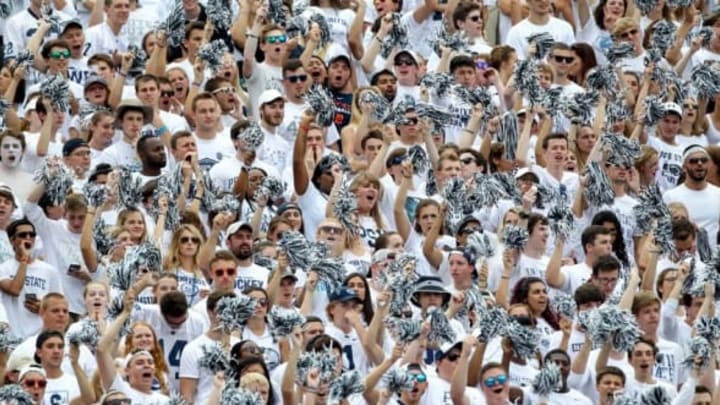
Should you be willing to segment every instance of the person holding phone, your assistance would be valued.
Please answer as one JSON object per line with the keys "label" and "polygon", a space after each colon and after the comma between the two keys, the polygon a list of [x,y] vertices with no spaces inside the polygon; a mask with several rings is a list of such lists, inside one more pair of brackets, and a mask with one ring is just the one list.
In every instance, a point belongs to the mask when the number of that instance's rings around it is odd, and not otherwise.
{"label": "person holding phone", "polygon": [[0,313],[0,321],[7,320],[10,327],[10,332],[12,336],[24,339],[38,332],[42,326],[42,320],[38,314],[40,309],[40,300],[47,294],[51,292],[63,293],[62,287],[57,276],[58,270],[44,261],[33,258],[32,253],[35,244],[36,232],[32,223],[26,219],[19,219],[11,223],[6,230],[15,253],[14,257],[0,264],[0,302],[4,308],[8,309],[7,314]]}

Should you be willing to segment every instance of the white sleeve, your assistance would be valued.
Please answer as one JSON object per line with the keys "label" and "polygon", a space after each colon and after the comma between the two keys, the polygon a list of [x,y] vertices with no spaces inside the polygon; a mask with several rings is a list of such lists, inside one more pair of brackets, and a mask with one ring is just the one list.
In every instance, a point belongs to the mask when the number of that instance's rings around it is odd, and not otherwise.
{"label": "white sleeve", "polygon": [[180,361],[179,376],[180,378],[184,378],[199,379],[200,373],[198,365],[199,356],[200,352],[200,347],[195,345],[190,345],[183,350]]}
{"label": "white sleeve", "polygon": [[6,311],[4,306],[0,301],[0,323],[8,324],[8,319]]}
{"label": "white sleeve", "polygon": [[18,19],[8,19],[6,26],[6,30],[4,34],[5,46],[5,52],[7,57],[13,57],[17,54],[18,50],[24,48],[25,44],[23,40],[23,33],[21,28],[17,26]]}
{"label": "white sleeve", "polygon": [[675,315],[678,305],[678,300],[675,298],[669,298],[667,301],[663,302],[661,307],[660,336],[665,339],[670,341],[677,342],[678,332],[678,321]]}

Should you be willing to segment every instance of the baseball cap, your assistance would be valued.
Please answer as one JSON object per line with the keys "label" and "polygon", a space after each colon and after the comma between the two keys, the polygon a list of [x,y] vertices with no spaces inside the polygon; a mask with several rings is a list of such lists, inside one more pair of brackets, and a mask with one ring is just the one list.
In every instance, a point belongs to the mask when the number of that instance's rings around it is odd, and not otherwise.
{"label": "baseball cap", "polygon": [[393,62],[396,63],[398,59],[401,55],[408,55],[412,58],[416,65],[419,65],[419,58],[417,54],[413,51],[409,49],[403,49],[396,53]]}
{"label": "baseball cap", "polygon": [[232,235],[239,231],[240,230],[247,230],[252,233],[253,229],[251,225],[247,222],[237,221],[229,226],[227,230],[227,236]]}
{"label": "baseball cap", "polygon": [[383,262],[386,260],[394,260],[396,256],[396,252],[390,249],[379,249],[379,250],[375,252],[372,256],[372,264],[375,264]]}
{"label": "baseball cap", "polygon": [[266,104],[274,101],[278,99],[285,99],[284,95],[279,91],[275,89],[269,89],[262,92],[258,99],[258,106],[260,107]]}
{"label": "baseball cap", "polygon": [[537,174],[536,174],[528,168],[527,167],[523,167],[516,172],[515,177],[516,179],[520,179],[526,176],[532,177],[535,183],[539,183],[539,178]]}
{"label": "baseball cap", "polygon": [[73,27],[83,29],[83,27],[80,21],[76,19],[69,19],[71,20],[64,21],[61,26],[61,30],[60,35],[61,36],[69,29]]}
{"label": "baseball cap", "polygon": [[663,110],[665,115],[670,114],[668,113],[673,113],[677,115],[682,118],[682,116],[683,116],[681,107],[676,103],[672,102],[667,102],[663,104]]}
{"label": "baseball cap", "polygon": [[432,276],[421,276],[415,284],[414,290],[411,299],[411,303],[420,308],[420,305],[417,294],[422,292],[443,294],[443,304],[447,304],[449,302],[451,295],[445,288],[440,278]]}
{"label": "baseball cap", "polygon": [[83,147],[89,147],[86,141],[82,139],[78,138],[74,138],[67,141],[63,146],[63,156],[65,157],[69,156],[77,149]]}
{"label": "baseball cap", "polygon": [[330,301],[345,302],[355,300],[359,301],[358,295],[352,290],[346,287],[342,287],[329,297]]}
{"label": "baseball cap", "polygon": [[93,73],[89,75],[88,76],[84,83],[84,91],[88,91],[87,90],[91,85],[96,84],[101,84],[107,88],[108,88],[107,81],[97,74]]}
{"label": "baseball cap", "polygon": [[0,183],[0,195],[1,195],[13,201],[14,202],[15,201],[15,197],[11,187],[3,183]]}

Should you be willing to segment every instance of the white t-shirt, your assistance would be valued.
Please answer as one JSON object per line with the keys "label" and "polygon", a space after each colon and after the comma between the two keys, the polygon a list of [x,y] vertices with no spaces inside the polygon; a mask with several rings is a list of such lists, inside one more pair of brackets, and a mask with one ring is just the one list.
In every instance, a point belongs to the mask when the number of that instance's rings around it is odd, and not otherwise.
{"label": "white t-shirt", "polygon": [[341,344],[343,355],[343,362],[346,370],[357,370],[363,375],[367,375],[370,369],[370,365],[357,332],[353,329],[347,334],[338,328],[333,323],[328,323],[325,328],[325,334],[335,339]]}
{"label": "white t-shirt", "polygon": [[684,70],[682,75],[684,80],[689,80],[692,72],[695,67],[704,63],[714,61],[720,61],[720,54],[714,52],[706,48],[702,48],[692,55]]}
{"label": "white t-shirt", "polygon": [[536,25],[532,23],[527,19],[524,19],[510,29],[507,36],[507,44],[513,47],[516,51],[518,58],[524,59],[528,44],[527,38],[532,35],[538,33],[549,33],[556,42],[562,42],[566,44],[571,44],[575,42],[573,28],[568,22],[554,17],[550,17],[548,22],[543,25]]}
{"label": "white t-shirt", "polygon": [[665,192],[663,196],[664,203],[680,202],[687,208],[690,220],[695,223],[698,227],[707,231],[711,246],[715,246],[720,222],[720,205],[708,202],[716,202],[720,201],[720,188],[708,183],[704,189],[699,191],[689,189],[684,183],[678,186]]}
{"label": "white t-shirt", "polygon": [[[44,158],[37,155],[37,149],[40,138],[40,132],[35,133],[25,132],[24,133],[26,144],[25,152],[22,159],[20,167],[27,172],[33,174],[42,166],[45,157],[62,157],[62,142],[50,140],[48,147],[47,154]],[[56,134],[56,139],[60,140],[60,133]]]}
{"label": "white t-shirt", "polygon": [[680,145],[671,145],[654,136],[649,136],[647,144],[659,152],[658,165],[658,170],[656,174],[657,183],[662,191],[668,190],[675,187],[682,171],[682,156],[684,148]]}
{"label": "white t-shirt", "polygon": [[[196,393],[194,399],[194,404],[205,404],[213,387],[214,374],[208,370],[199,366],[198,362],[203,355],[203,346],[216,345],[219,343],[203,334],[189,343],[183,350],[180,363],[180,370],[179,374],[180,378],[197,379]],[[240,340],[231,336],[230,339],[230,348]]]}
{"label": "white t-shirt", "polygon": [[130,168],[135,171],[139,171],[141,164],[137,155],[134,145],[128,143],[121,139],[104,149],[97,160],[96,164],[105,163],[109,164],[113,167],[118,167],[125,166]]}
{"label": "white t-shirt", "polygon": [[118,372],[111,386],[111,389],[120,391],[127,395],[132,401],[132,405],[161,405],[166,404],[170,399],[166,396],[157,392],[152,392],[149,394],[144,393],[134,389],[124,380],[122,378]]}
{"label": "white t-shirt", "polygon": [[[236,154],[230,157],[225,157],[212,167],[209,173],[214,186],[225,192],[232,192],[235,182],[244,164],[237,158]],[[265,171],[270,176],[280,178],[279,173],[275,167],[261,160],[256,158],[251,166],[259,168]]]}
{"label": "white t-shirt", "polygon": [[542,398],[531,390],[527,388],[522,390],[524,391],[523,399],[523,405],[533,405],[543,403],[547,405],[564,405],[568,404],[583,405],[593,405],[593,402],[587,397],[578,391],[571,389],[567,393],[550,392],[547,396]]}
{"label": "white t-shirt", "polygon": [[251,287],[267,289],[267,287],[270,271],[266,268],[253,263],[251,265],[246,267],[242,266],[237,266],[237,276],[235,288],[241,291]]}
{"label": "white t-shirt", "polygon": [[560,289],[567,294],[572,295],[578,287],[586,283],[592,275],[592,268],[584,262],[581,262],[574,265],[562,266],[560,270],[564,277],[564,282]]}
{"label": "white t-shirt", "polygon": [[264,134],[264,139],[257,151],[257,159],[264,161],[277,168],[277,172],[282,172],[284,168],[290,164],[292,153],[292,146],[278,134],[270,132],[261,126],[262,131]]}
{"label": "white t-shirt", "polygon": [[[321,221],[325,219],[326,215],[327,199],[327,195],[322,195],[309,178],[307,188],[304,194],[300,195],[297,202],[302,211],[305,234],[306,239],[311,242],[315,241],[315,233]],[[309,173],[309,177],[311,177],[313,173]]]}
{"label": "white t-shirt", "polygon": [[[0,293],[0,299],[7,312],[10,332],[14,337],[26,338],[38,332],[42,326],[42,321],[39,315],[28,311],[24,306],[25,297],[30,294],[34,294],[36,299],[41,301],[44,296],[51,292],[63,293],[62,285],[57,275],[57,270],[46,262],[36,259],[27,267],[24,285],[21,290],[19,296],[15,297],[5,293]],[[0,281],[14,279],[20,264],[14,257],[0,265]]]}
{"label": "white t-shirt", "polygon": [[248,113],[251,117],[259,118],[259,110],[258,99],[263,92],[268,89],[276,89],[284,94],[284,89],[282,85],[283,76],[282,75],[282,68],[268,65],[266,62],[257,63],[253,57],[252,61],[245,61],[245,63],[253,63],[252,75],[247,79],[248,93],[250,100],[250,109]]}
{"label": "white t-shirt", "polygon": [[676,388],[672,385],[660,380],[656,380],[656,383],[652,384],[641,383],[633,378],[633,379],[626,380],[624,391],[632,397],[638,397],[647,391],[655,387],[660,387],[664,389],[671,400],[675,398],[678,393]]}
{"label": "white t-shirt", "polygon": [[262,353],[265,363],[269,370],[272,370],[279,366],[281,359],[278,343],[273,338],[270,327],[267,324],[261,336],[259,336],[254,334],[249,328],[244,328],[242,334],[242,340],[250,340],[254,342],[262,349],[263,353]]}
{"label": "white t-shirt", "polygon": [[[38,333],[26,339],[11,352],[8,361],[8,365],[18,359],[27,358],[33,358],[36,351],[36,345]],[[80,345],[79,350],[79,363],[86,376],[92,376],[97,368],[97,363],[95,357],[85,345]],[[71,364],[69,351],[71,347],[66,338],[63,360],[61,366],[63,373],[70,376],[75,376],[74,370]],[[74,324],[67,330],[72,330]]]}
{"label": "white t-shirt", "polygon": [[43,405],[59,405],[70,404],[70,401],[80,396],[80,389],[76,379],[74,376],[67,374],[63,374],[61,377],[53,379],[54,378],[47,378],[47,384],[43,400]]}
{"label": "white t-shirt", "polygon": [[677,386],[687,379],[687,370],[682,364],[684,352],[679,344],[658,337],[657,345],[658,351],[654,370],[653,374],[655,378],[666,382],[675,386]]}
{"label": "white t-shirt", "polygon": [[216,134],[214,138],[210,139],[203,139],[193,134],[198,148],[198,163],[205,171],[210,169],[224,158],[230,158],[235,156],[235,148],[230,137],[229,129],[227,128]]}
{"label": "white t-shirt", "polygon": [[[420,405],[452,405],[453,403],[450,393],[451,388],[451,384],[441,378],[434,376],[428,376],[428,382],[427,389],[420,401]],[[471,387],[465,387],[465,397],[471,405],[480,404],[484,404],[485,400],[482,394],[478,389]]]}
{"label": "white t-shirt", "polygon": [[114,34],[106,21],[102,23],[84,30],[86,43],[91,45],[87,51],[88,55],[92,55],[100,53],[111,55],[115,52],[127,52],[130,41],[126,33],[122,28],[117,36]]}

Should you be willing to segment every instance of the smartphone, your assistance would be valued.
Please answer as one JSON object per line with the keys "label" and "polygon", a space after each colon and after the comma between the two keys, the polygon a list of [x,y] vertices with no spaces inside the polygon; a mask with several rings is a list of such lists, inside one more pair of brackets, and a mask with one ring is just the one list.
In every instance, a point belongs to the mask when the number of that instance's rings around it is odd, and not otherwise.
{"label": "smartphone", "polygon": [[67,271],[68,274],[72,274],[80,271],[81,270],[81,266],[78,264],[70,264]]}
{"label": "smartphone", "polygon": [[28,301],[38,301],[37,296],[37,295],[33,293],[28,293],[30,294],[25,294],[25,300]]}

